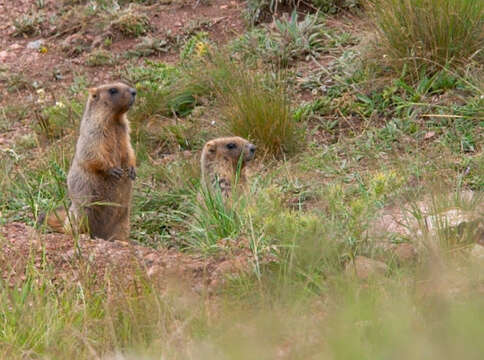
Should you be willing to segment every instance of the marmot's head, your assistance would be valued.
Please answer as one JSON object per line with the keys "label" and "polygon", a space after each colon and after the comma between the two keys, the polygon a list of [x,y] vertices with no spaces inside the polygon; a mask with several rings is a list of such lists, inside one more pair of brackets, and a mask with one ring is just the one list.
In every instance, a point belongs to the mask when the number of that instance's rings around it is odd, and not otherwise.
{"label": "marmot's head", "polygon": [[100,106],[116,115],[120,115],[128,111],[134,102],[136,94],[136,90],[128,85],[120,82],[109,84],[89,89],[89,98],[88,103],[92,106],[96,107]]}
{"label": "marmot's head", "polygon": [[254,158],[256,146],[248,141],[240,137],[224,137],[211,140],[206,143],[202,152],[202,157],[206,157],[202,161],[224,160],[228,161],[234,165],[236,165],[242,156],[242,166]]}

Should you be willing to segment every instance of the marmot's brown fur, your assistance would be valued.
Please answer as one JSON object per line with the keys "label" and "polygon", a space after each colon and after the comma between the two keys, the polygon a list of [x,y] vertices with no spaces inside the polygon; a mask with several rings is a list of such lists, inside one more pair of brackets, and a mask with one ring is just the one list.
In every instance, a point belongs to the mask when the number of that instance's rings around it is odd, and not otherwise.
{"label": "marmot's brown fur", "polygon": [[[69,213],[70,221],[74,220],[79,231],[82,223],[87,223],[87,229],[91,236],[109,240],[116,240],[127,241],[129,234],[129,223],[132,183],[136,176],[135,168],[136,162],[134,151],[130,142],[130,129],[126,113],[134,102],[136,93],[134,89],[123,83],[114,83],[90,89],[87,103],[80,127],[80,132],[73,161],[67,177],[68,193],[72,203]],[[53,214],[47,218],[47,224],[56,231],[64,232],[68,226],[67,214],[64,210]]]}
{"label": "marmot's brown fur", "polygon": [[202,183],[210,189],[219,188],[225,197],[229,196],[235,183],[238,170],[240,168],[237,180],[237,183],[244,184],[246,180],[245,175],[245,165],[252,160],[255,154],[256,146],[248,141],[240,137],[223,137],[211,140],[206,143],[203,148],[201,157]]}

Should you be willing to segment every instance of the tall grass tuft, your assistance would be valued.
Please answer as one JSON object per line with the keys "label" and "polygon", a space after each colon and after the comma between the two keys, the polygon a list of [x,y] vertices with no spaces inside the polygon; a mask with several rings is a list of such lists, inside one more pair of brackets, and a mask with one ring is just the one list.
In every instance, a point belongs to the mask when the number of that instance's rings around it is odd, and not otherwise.
{"label": "tall grass tuft", "polygon": [[192,65],[184,70],[187,80],[185,85],[197,94],[207,94],[216,100],[226,124],[226,129],[231,135],[238,136],[252,140],[264,151],[277,156],[294,152],[300,143],[302,134],[294,117],[288,91],[287,81],[279,74],[273,77],[265,76],[234,60],[224,54],[210,53],[207,57],[191,64]]}
{"label": "tall grass tuft", "polygon": [[480,62],[484,61],[484,2],[472,0],[372,0],[374,20],[378,29],[379,41],[379,46],[394,69],[400,72],[405,66],[414,77],[422,74],[431,75],[445,67],[457,68],[474,60]]}
{"label": "tall grass tuft", "polygon": [[242,232],[242,217],[240,213],[242,209],[242,204],[233,202],[230,206],[226,201],[219,188],[212,190],[202,185],[200,188],[200,192],[194,205],[193,223],[191,225],[191,233],[187,242],[189,247],[199,250],[205,253],[215,252],[218,248],[218,242],[223,239],[234,239]]}
{"label": "tall grass tuft", "polygon": [[254,140],[265,151],[277,156],[292,153],[299,147],[302,134],[292,114],[291,103],[288,95],[285,81],[280,79],[270,79],[268,84],[265,80],[253,73],[242,68],[233,69],[238,80],[228,84],[228,91],[219,95],[222,99],[222,113],[231,132],[236,135]]}

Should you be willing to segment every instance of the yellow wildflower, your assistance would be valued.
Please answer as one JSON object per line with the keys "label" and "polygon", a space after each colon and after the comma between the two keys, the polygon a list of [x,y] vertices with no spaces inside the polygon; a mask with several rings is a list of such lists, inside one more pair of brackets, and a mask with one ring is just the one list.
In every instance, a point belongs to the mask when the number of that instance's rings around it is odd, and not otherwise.
{"label": "yellow wildflower", "polygon": [[197,56],[200,57],[204,56],[208,51],[208,44],[202,41],[198,41],[195,46]]}

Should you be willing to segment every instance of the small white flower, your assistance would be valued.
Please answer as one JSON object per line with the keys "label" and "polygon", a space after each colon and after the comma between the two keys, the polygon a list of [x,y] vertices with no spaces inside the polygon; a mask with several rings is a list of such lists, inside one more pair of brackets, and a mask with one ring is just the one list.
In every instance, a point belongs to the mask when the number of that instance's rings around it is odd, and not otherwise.
{"label": "small white flower", "polygon": [[213,126],[215,125],[215,121],[213,119],[211,122],[212,127]]}
{"label": "small white flower", "polygon": [[65,104],[61,102],[56,102],[55,106],[59,108],[65,108]]}

